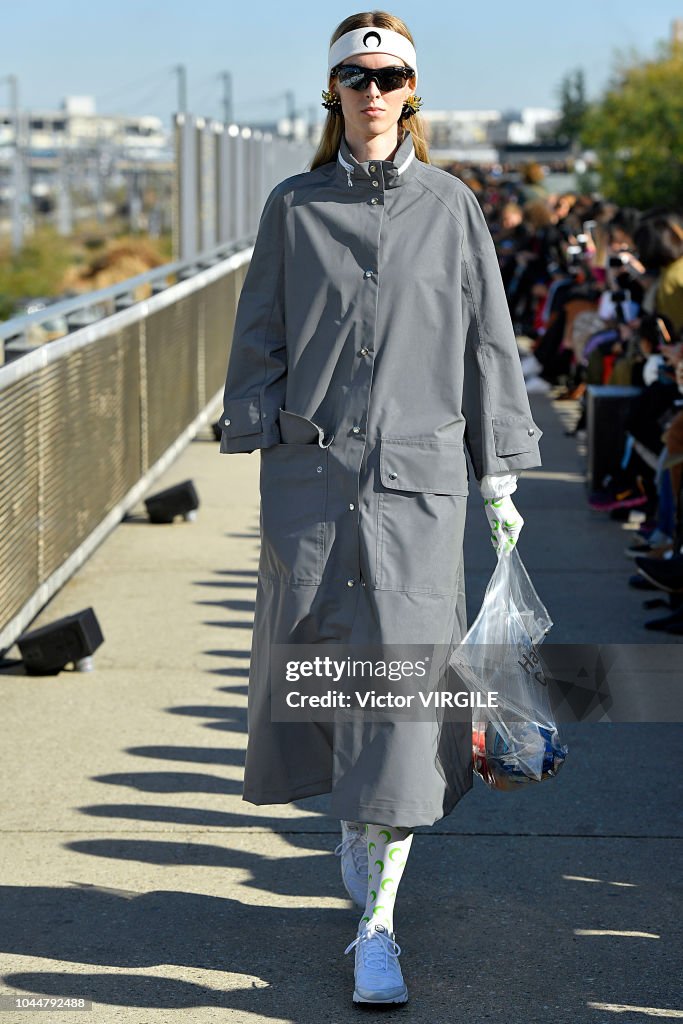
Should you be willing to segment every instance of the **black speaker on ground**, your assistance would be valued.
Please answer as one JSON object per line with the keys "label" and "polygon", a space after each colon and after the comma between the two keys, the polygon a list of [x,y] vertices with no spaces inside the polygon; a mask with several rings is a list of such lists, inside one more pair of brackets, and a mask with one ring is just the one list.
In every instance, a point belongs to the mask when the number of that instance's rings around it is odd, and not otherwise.
{"label": "black speaker on ground", "polygon": [[614,473],[619,466],[623,455],[626,433],[625,424],[634,402],[642,392],[642,388],[630,386],[596,385],[587,385],[586,392],[587,435],[587,485],[590,492],[600,489],[605,476]]}
{"label": "black speaker on ground", "polygon": [[28,675],[56,675],[68,664],[73,662],[78,670],[83,671],[92,669],[91,656],[104,640],[99,624],[92,606],[23,635],[17,641]]}
{"label": "black speaker on ground", "polygon": [[144,500],[151,523],[172,523],[176,516],[181,515],[187,520],[194,520],[196,516],[196,510],[199,506],[199,501],[197,493],[191,480],[187,480],[157,493]]}

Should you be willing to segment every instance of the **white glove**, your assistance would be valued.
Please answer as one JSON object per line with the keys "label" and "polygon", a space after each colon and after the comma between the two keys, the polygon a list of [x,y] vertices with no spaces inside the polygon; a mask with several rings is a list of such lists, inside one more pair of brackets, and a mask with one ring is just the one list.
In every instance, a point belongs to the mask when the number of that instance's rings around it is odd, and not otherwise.
{"label": "white glove", "polygon": [[493,498],[497,499],[507,494],[513,493],[517,487],[517,481],[521,471],[512,473],[508,472],[501,472],[493,474],[484,475],[479,483],[480,492],[483,498]]}
{"label": "white glove", "polygon": [[484,504],[491,530],[491,541],[498,557],[502,554],[509,554],[516,543],[524,523],[523,518],[517,510],[510,496],[506,495],[497,499],[485,499]]}

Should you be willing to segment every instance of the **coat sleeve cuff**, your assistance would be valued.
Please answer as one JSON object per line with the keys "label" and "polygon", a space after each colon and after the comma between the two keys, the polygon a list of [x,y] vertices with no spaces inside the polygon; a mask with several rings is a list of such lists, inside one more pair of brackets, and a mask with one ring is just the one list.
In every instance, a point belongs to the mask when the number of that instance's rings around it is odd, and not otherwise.
{"label": "coat sleeve cuff", "polygon": [[221,432],[220,453],[248,453],[260,448],[266,448],[281,442],[277,417],[262,409],[259,395],[229,400],[225,403],[220,422]]}
{"label": "coat sleeve cuff", "polygon": [[539,446],[539,441],[543,432],[530,417],[501,416],[492,418],[493,442],[495,457],[493,464],[482,467],[486,473],[494,474],[536,467],[542,464]]}
{"label": "coat sleeve cuff", "polygon": [[518,473],[505,473],[487,474],[478,482],[482,498],[493,499],[497,499],[513,493],[517,487]]}

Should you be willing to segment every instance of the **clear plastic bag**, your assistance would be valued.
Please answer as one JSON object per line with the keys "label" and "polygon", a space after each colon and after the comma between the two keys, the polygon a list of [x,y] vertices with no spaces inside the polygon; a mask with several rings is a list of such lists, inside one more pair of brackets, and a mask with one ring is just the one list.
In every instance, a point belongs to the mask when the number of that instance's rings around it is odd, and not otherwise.
{"label": "clear plastic bag", "polygon": [[534,588],[515,546],[509,554],[501,555],[487,587],[481,609],[472,625],[450,656],[450,663],[471,692],[483,694],[485,705],[494,694],[497,706],[486,706],[473,713],[473,769],[494,789],[512,789],[531,781],[542,781],[557,774],[568,753],[568,747],[561,743],[552,710],[542,663],[537,650],[552,626],[552,620]]}

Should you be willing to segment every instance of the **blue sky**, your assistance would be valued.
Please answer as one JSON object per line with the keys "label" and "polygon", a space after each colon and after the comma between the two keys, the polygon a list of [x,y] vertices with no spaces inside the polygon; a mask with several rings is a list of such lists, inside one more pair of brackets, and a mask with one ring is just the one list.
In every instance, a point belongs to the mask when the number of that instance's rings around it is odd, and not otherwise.
{"label": "blue sky", "polygon": [[[220,113],[219,71],[232,72],[235,115],[243,120],[258,120],[285,114],[284,91],[293,89],[299,111],[315,108],[321,118],[320,91],[325,85],[326,57],[330,34],[343,18],[370,5],[300,0],[231,3],[224,0],[117,0],[109,6],[88,0],[33,0],[29,3],[0,0],[2,51],[1,76],[12,72],[19,77],[21,106],[30,108],[57,107],[65,95],[94,94],[99,111],[161,115],[167,124],[176,105],[176,87],[171,68],[181,62],[187,66],[189,106],[194,113],[215,117]],[[405,20],[415,39],[420,73],[419,92],[426,108],[514,108],[522,106],[555,106],[555,89],[565,71],[581,66],[586,72],[589,97],[597,95],[610,75],[615,51],[637,50],[640,55],[653,55],[657,40],[668,38],[672,19],[683,14],[683,3],[651,0],[644,4],[615,0],[575,0],[571,3],[489,0],[485,3],[424,0],[421,4],[398,2],[385,7]],[[0,107],[7,104],[7,85],[0,82]]]}

